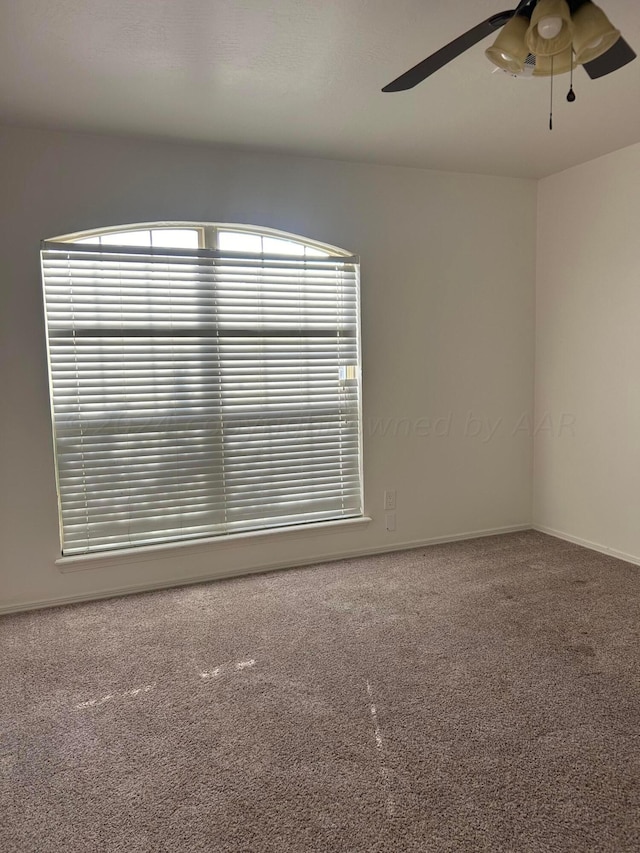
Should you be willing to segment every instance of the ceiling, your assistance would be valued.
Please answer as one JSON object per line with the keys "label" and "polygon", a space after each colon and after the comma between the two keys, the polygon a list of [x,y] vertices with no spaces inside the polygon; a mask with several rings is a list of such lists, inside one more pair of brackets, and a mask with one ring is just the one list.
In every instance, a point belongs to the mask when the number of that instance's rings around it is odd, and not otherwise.
{"label": "ceiling", "polygon": [[[485,18],[510,6],[506,0],[229,0],[0,0],[0,121],[11,123],[190,140],[341,159],[510,176],[541,177],[640,141],[640,59],[609,76],[592,82],[581,68],[575,71],[576,103],[567,104],[568,75],[557,78],[553,133],[548,130],[549,80],[515,80],[493,69],[483,55],[491,37],[411,91],[385,95],[379,90],[406,69]],[[630,0],[599,0],[603,8],[640,55],[640,5]]]}

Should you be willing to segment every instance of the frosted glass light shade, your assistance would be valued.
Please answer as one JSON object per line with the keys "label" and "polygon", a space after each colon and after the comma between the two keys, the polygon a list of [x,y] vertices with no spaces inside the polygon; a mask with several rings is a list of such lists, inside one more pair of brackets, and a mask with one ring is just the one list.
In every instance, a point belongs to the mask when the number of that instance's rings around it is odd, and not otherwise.
{"label": "frosted glass light shade", "polygon": [[552,70],[552,60],[553,62],[553,75],[555,76],[569,72],[577,64],[571,46],[561,53],[553,56],[537,56],[536,61],[535,68],[533,72],[533,77],[546,77],[551,76]]}
{"label": "frosted glass light shade", "polygon": [[618,40],[621,35],[620,31],[613,26],[603,11],[592,2],[586,2],[573,14],[573,42],[577,63],[582,64],[592,61],[607,52]]}
{"label": "frosted glass light shade", "polygon": [[[539,0],[533,11],[530,24],[526,36],[526,44],[529,52],[537,56],[547,56],[558,55],[571,46],[573,31],[573,26],[570,11],[566,0]],[[561,19],[561,28],[556,36],[548,39],[543,37],[538,28],[539,23],[549,18]]]}
{"label": "frosted glass light shade", "polygon": [[525,43],[525,38],[529,25],[528,19],[520,15],[516,15],[508,21],[499,33],[493,45],[486,50],[485,54],[489,60],[501,69],[514,73],[519,73],[523,71],[525,61],[529,53],[528,49]]}

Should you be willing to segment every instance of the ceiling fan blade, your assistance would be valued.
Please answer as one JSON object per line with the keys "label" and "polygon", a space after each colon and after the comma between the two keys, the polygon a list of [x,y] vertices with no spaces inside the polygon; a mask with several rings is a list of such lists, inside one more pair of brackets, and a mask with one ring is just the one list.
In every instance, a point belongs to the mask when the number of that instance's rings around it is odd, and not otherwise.
{"label": "ceiling fan blade", "polygon": [[621,36],[608,51],[596,59],[584,64],[583,66],[590,78],[595,79],[602,77],[621,68],[636,58],[636,53]]}
{"label": "ceiling fan blade", "polygon": [[500,28],[514,15],[514,10],[510,10],[492,16],[457,38],[400,76],[382,89],[383,92],[394,92],[403,91],[414,87],[425,79]]}

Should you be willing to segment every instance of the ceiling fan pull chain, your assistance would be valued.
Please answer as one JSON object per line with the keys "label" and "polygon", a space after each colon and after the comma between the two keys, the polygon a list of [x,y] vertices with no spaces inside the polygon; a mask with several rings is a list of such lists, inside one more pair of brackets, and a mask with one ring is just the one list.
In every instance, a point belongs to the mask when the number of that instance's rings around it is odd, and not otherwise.
{"label": "ceiling fan pull chain", "polygon": [[551,80],[550,103],[549,131],[553,130],[553,81],[554,75],[553,70],[554,58],[552,54],[551,59]]}
{"label": "ceiling fan pull chain", "polygon": [[567,95],[567,101],[572,103],[576,100],[576,96],[573,90],[573,62],[574,52],[572,47],[571,52],[571,57],[570,80],[570,89]]}

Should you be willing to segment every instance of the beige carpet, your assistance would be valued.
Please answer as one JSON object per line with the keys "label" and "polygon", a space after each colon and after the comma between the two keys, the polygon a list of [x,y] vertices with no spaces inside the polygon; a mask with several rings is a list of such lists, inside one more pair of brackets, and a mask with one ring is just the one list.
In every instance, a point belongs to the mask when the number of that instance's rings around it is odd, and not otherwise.
{"label": "beige carpet", "polygon": [[240,853],[492,851],[640,851],[640,569],[535,533],[523,533],[7,617],[0,621],[2,668],[0,724],[0,849],[5,853],[121,853]]}

